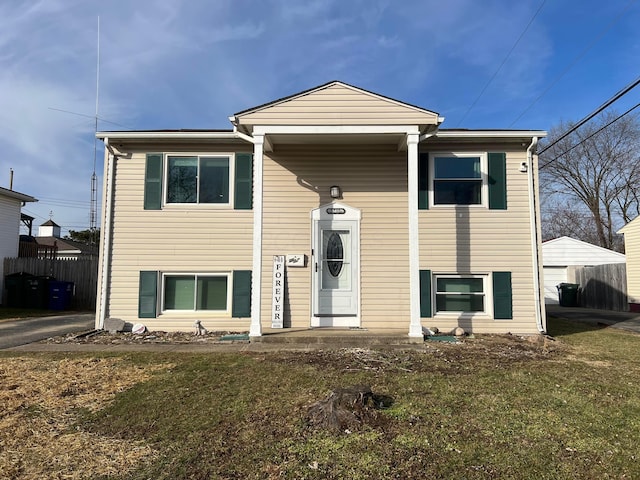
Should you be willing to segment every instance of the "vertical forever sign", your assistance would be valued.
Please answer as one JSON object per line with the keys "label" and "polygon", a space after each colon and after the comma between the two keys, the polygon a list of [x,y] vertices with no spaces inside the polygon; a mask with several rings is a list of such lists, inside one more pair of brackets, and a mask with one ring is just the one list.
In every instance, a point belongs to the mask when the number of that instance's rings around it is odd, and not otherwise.
{"label": "vertical forever sign", "polygon": [[285,256],[274,255],[273,260],[273,277],[272,300],[272,328],[283,328],[284,299],[285,283]]}

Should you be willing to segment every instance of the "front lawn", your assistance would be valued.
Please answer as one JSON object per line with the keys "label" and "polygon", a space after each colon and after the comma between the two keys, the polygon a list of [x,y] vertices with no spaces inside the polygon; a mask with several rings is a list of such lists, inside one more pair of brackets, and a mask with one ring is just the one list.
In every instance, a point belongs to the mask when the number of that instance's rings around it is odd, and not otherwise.
{"label": "front lawn", "polygon": [[[207,479],[389,479],[428,478],[477,479],[555,479],[640,478],[637,441],[640,436],[640,336],[611,329],[601,329],[550,319],[550,332],[557,340],[537,344],[514,336],[478,336],[461,344],[431,343],[423,350],[376,350],[350,349],[311,352],[190,354],[54,355],[0,356],[0,404],[6,405],[0,415],[0,471],[11,472],[10,478]],[[306,416],[309,405],[326,397],[335,388],[367,384],[375,393],[390,399],[385,407],[345,430],[329,431],[309,426]]]}

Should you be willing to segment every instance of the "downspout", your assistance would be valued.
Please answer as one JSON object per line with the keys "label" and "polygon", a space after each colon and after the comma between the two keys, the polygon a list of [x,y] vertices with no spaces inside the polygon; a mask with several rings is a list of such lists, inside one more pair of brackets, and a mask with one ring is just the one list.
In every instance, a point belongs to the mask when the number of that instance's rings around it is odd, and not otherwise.
{"label": "downspout", "polygon": [[543,306],[541,295],[540,270],[540,258],[538,244],[539,237],[538,232],[538,213],[535,192],[535,177],[533,165],[533,156],[538,144],[538,137],[533,137],[531,143],[527,149],[527,159],[528,187],[530,211],[531,247],[533,263],[534,279],[534,299],[537,329],[541,333],[546,334],[545,316],[542,310]]}
{"label": "downspout", "polygon": [[105,148],[110,152],[106,155],[107,161],[105,168],[106,178],[104,192],[105,202],[102,217],[104,221],[102,228],[102,245],[100,262],[101,266],[100,303],[96,320],[95,329],[102,329],[107,315],[108,295],[109,290],[108,283],[110,275],[110,269],[111,227],[113,196],[113,177],[115,169],[115,164],[116,154],[113,149],[109,144],[109,138],[105,136],[104,140]]}

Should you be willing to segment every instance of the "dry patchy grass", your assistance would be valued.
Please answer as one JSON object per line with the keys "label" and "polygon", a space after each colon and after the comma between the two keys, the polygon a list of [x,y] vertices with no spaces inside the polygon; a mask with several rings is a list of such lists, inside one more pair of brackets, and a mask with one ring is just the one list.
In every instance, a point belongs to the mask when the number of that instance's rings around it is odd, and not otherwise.
{"label": "dry patchy grass", "polygon": [[124,441],[72,428],[83,411],[95,412],[107,406],[117,395],[139,382],[149,379],[155,370],[167,368],[167,364],[144,368],[136,366],[117,358],[64,358],[55,360],[44,357],[0,358],[0,471],[4,479],[38,479],[49,478],[82,479],[125,472],[153,459],[158,454],[142,441]]}

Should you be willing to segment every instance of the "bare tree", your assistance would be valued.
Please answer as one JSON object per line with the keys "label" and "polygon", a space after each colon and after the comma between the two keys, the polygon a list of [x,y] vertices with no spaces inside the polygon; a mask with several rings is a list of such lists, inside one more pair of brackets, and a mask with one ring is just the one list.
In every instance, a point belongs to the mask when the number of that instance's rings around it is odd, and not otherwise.
{"label": "bare tree", "polygon": [[630,116],[620,117],[614,112],[608,112],[555,143],[573,125],[562,123],[551,129],[549,137],[549,148],[540,155],[540,165],[543,218],[544,239],[556,237],[560,233],[608,248],[621,250],[621,243],[616,231],[640,213],[640,124],[637,117]]}

